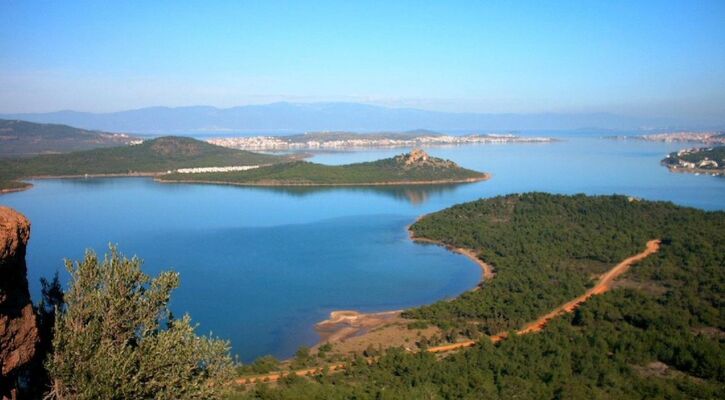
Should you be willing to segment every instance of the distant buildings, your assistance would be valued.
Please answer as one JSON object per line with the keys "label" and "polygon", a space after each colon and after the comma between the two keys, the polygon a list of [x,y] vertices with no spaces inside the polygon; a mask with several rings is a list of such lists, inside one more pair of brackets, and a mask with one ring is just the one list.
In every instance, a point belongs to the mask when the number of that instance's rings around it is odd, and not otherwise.
{"label": "distant buildings", "polygon": [[233,137],[213,138],[206,141],[212,144],[236,149],[251,150],[279,150],[302,149],[333,149],[391,147],[411,147],[445,145],[454,145],[492,143],[543,143],[552,142],[553,139],[545,137],[523,137],[507,134],[474,135],[460,136],[436,135],[398,138],[394,136],[386,137],[375,136],[367,139],[362,133],[353,138],[335,138],[306,140],[303,135],[291,138],[276,136]]}
{"label": "distant buildings", "polygon": [[208,173],[228,172],[243,171],[259,168],[258,164],[253,166],[237,166],[215,167],[205,167],[189,168],[185,168],[177,169],[175,172],[183,174]]}

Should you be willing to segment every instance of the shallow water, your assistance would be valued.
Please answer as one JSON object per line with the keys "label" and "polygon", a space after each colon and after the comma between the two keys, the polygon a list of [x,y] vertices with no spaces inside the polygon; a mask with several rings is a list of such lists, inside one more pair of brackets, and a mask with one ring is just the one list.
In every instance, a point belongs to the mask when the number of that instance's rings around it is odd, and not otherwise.
{"label": "shallow water", "polygon": [[[32,220],[32,236],[28,251],[29,278],[35,298],[39,293],[39,278],[63,269],[62,258],[79,259],[87,247],[104,253],[109,242],[116,243],[125,254],[136,254],[145,260],[144,269],[153,274],[171,267],[181,273],[181,286],[174,294],[172,308],[177,315],[187,312],[200,324],[200,331],[232,340],[234,352],[244,361],[269,353],[281,357],[290,356],[299,345],[312,345],[317,338],[312,325],[337,309],[372,311],[403,308],[451,297],[475,286],[481,275],[479,268],[464,257],[435,246],[412,244],[404,228],[419,215],[462,202],[507,193],[537,190],[560,193],[625,194],[707,209],[725,209],[725,178],[671,173],[658,162],[664,155],[687,145],[568,137],[559,143],[486,145],[426,149],[433,155],[449,158],[466,167],[493,173],[490,181],[455,186],[351,188],[245,188],[224,186],[158,184],[147,178],[78,179],[34,181],[33,190],[0,196],[0,203],[20,210]],[[402,153],[407,149],[380,150],[317,154],[314,161],[335,164],[376,159]]]}

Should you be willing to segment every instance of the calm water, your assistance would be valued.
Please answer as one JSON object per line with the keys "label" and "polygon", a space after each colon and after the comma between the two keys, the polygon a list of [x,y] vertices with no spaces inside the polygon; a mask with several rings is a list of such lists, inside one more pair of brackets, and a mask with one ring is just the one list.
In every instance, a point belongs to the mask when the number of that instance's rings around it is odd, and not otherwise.
{"label": "calm water", "polygon": [[[171,267],[181,273],[181,286],[174,294],[172,308],[177,315],[188,312],[200,326],[200,331],[231,339],[234,351],[245,361],[266,353],[286,358],[300,345],[316,343],[313,325],[337,308],[370,311],[404,308],[454,296],[473,287],[480,278],[480,270],[468,260],[436,246],[415,245],[408,240],[405,227],[419,215],[478,198],[534,190],[561,193],[626,194],[707,209],[725,209],[725,178],[670,173],[658,164],[661,157],[683,145],[568,137],[564,142],[549,144],[488,145],[427,149],[431,154],[451,159],[468,168],[492,172],[491,181],[458,186],[383,188],[270,189],[199,185],[163,185],[144,178],[35,181],[33,190],[0,196],[0,204],[12,206],[29,216],[33,224],[28,256],[30,286],[37,298],[39,278],[63,269],[62,258],[79,259],[87,247],[104,253],[108,242],[117,243],[125,254],[136,254],[145,260],[144,269],[152,275]],[[336,164],[389,157],[407,149],[318,154],[315,161]]]}

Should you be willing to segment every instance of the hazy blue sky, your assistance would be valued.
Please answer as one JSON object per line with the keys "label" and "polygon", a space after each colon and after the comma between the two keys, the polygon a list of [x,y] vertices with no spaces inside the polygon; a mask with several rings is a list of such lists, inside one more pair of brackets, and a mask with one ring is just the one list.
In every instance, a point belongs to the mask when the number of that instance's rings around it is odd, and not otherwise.
{"label": "hazy blue sky", "polygon": [[503,2],[499,3],[438,1],[322,2],[186,2],[81,2],[63,1],[45,2],[0,0],[0,112],[27,112],[59,110],[108,111],[156,105],[213,105],[222,107],[277,101],[351,101],[452,111],[507,112],[572,111],[603,111],[648,115],[675,115],[698,118],[725,115],[725,1],[639,1]]}

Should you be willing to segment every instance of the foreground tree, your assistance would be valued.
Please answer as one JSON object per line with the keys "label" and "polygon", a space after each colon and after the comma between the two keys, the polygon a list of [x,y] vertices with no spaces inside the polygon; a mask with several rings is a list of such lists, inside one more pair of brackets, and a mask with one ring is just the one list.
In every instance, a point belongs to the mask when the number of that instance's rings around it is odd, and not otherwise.
{"label": "foreground tree", "polygon": [[88,250],[82,262],[65,262],[71,277],[70,287],[65,294],[66,309],[57,315],[53,343],[53,352],[47,363],[51,379],[51,399],[202,399],[219,398],[225,394],[234,373],[234,365],[229,353],[229,342],[196,335],[189,316],[174,321],[168,308],[171,291],[179,285],[178,273],[164,272],[153,280],[141,271],[141,259],[124,257],[112,246],[109,254],[101,261],[94,252]]}

